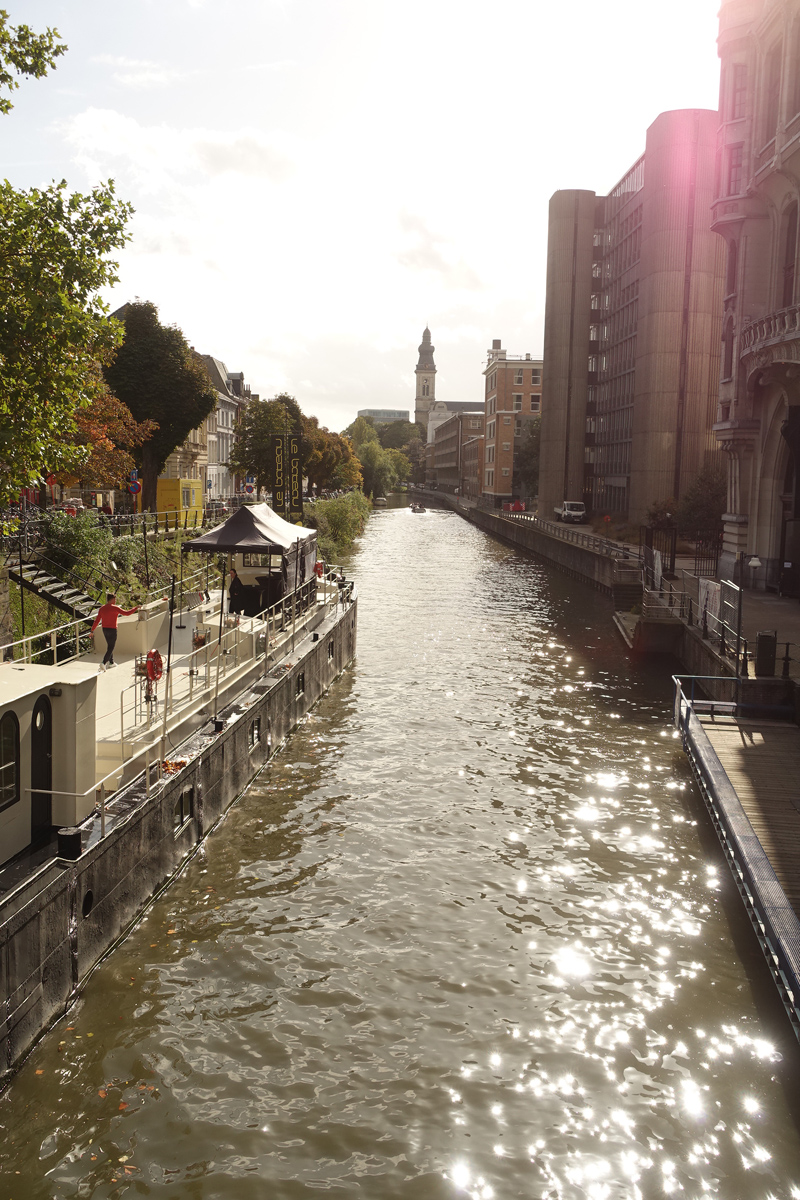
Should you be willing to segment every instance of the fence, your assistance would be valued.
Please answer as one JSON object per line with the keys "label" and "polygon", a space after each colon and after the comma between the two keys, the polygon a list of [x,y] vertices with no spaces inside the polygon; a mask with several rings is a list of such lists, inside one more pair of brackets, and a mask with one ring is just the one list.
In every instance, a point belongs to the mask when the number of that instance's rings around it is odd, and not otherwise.
{"label": "fence", "polygon": [[502,512],[495,509],[486,509],[491,513],[506,520],[511,520],[533,524],[535,528],[548,535],[603,555],[607,557],[620,557],[624,559],[641,560],[641,549],[629,544],[617,542],[611,539],[588,533],[578,529],[553,522],[546,521],[532,514],[526,513]]}

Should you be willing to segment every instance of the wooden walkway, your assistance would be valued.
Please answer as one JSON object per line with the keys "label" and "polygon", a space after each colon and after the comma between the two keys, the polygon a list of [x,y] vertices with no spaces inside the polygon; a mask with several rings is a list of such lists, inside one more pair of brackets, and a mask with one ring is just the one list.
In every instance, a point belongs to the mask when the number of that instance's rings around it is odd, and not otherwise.
{"label": "wooden walkway", "polygon": [[796,915],[800,918],[800,728],[794,724],[765,721],[744,721],[722,716],[701,716],[701,724],[724,769]]}

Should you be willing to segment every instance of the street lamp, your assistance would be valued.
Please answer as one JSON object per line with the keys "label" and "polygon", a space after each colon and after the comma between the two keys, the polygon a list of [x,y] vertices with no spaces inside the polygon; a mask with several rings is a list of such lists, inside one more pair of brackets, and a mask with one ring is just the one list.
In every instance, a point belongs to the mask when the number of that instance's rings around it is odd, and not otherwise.
{"label": "street lamp", "polygon": [[752,572],[751,577],[751,589],[755,590],[755,576],[757,571],[762,565],[761,561],[755,553],[748,562],[748,566]]}

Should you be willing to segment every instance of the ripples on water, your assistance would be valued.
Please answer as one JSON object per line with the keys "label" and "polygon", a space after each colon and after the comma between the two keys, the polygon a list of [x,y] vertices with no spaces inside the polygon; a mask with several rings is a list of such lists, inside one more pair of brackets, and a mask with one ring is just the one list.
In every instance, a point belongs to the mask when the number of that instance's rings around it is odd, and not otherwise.
{"label": "ripples on water", "polygon": [[316,1196],[425,1200],[511,1198],[800,1197],[797,1133],[788,1098],[798,1050],[757,956],[724,865],[710,838],[670,723],[667,670],[632,670],[611,630],[609,602],[495,543],[452,514],[377,513],[352,564],[360,589],[359,659],[255,783],[181,877],[91,981],[78,1008],[36,1050],[0,1103],[2,1198],[138,1196],[280,1200]]}

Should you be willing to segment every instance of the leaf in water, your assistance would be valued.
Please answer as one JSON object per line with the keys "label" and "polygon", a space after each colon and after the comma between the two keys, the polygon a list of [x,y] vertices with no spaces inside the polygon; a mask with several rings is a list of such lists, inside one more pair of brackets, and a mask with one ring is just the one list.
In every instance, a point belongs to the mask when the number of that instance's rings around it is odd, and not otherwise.
{"label": "leaf in water", "polygon": [[98,1090],[98,1096],[101,1098],[105,1098],[107,1097],[107,1093],[106,1089],[103,1088]]}
{"label": "leaf in water", "polygon": [[121,1111],[127,1109],[128,1105],[126,1102],[122,1101],[123,1102],[120,1102],[118,1111]]}
{"label": "leaf in water", "polygon": [[36,1069],[35,1073],[37,1074],[35,1075],[41,1075],[44,1073],[43,1069]]}

